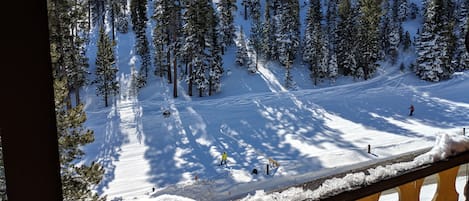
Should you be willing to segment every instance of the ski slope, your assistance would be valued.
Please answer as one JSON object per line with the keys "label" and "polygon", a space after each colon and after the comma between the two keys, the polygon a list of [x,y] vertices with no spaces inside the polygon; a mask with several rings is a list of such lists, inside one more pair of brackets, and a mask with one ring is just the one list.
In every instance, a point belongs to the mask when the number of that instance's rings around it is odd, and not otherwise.
{"label": "ski slope", "polygon": [[[84,147],[86,155],[82,162],[87,163],[96,160],[104,165],[106,172],[103,180],[95,190],[113,200],[224,200],[243,197],[258,190],[267,191],[303,182],[321,175],[332,174],[353,166],[432,146],[436,137],[442,133],[456,133],[469,126],[469,96],[467,95],[469,72],[455,74],[453,79],[437,83],[431,83],[420,80],[407,69],[402,73],[398,66],[383,62],[373,78],[366,81],[357,81],[347,77],[340,77],[334,82],[326,81],[315,87],[309,77],[307,67],[298,60],[294,63],[291,74],[295,82],[295,89],[284,89],[285,69],[276,63],[261,61],[258,72],[254,74],[235,64],[236,47],[229,47],[223,57],[225,70],[221,92],[209,97],[187,96],[187,84],[182,80],[178,80],[178,98],[173,99],[172,86],[164,79],[150,76],[149,84],[137,94],[130,93],[130,67],[139,62],[133,50],[134,34],[130,32],[124,35],[117,34],[117,52],[121,92],[106,109],[101,97],[96,97],[94,86],[85,87],[84,93],[87,117],[86,126],[94,131],[96,141]],[[93,38],[88,51],[92,70],[96,53],[96,44]],[[410,53],[403,53],[397,63],[409,64],[416,56]],[[228,168],[218,166],[223,151],[228,152]],[[266,173],[268,158],[276,160],[280,165]],[[237,15],[236,23],[249,31],[249,23]],[[413,117],[408,117],[410,103],[417,107]],[[258,175],[250,174],[253,168],[260,170]],[[167,110],[172,114],[166,118],[161,114]],[[372,154],[366,153],[369,144]],[[306,8],[302,7],[303,15]]]}
{"label": "ski slope", "polygon": [[[380,159],[431,146],[439,133],[459,133],[463,127],[469,127],[469,97],[465,93],[469,87],[468,72],[458,74],[451,80],[435,84],[419,81],[411,72],[401,73],[396,67],[388,66],[371,80],[289,91],[269,90],[274,78],[281,83],[282,68],[272,64],[269,76],[261,74],[250,74],[242,67],[231,66],[231,73],[224,78],[225,84],[222,92],[211,97],[190,97],[184,94],[184,83],[180,83],[180,96],[173,100],[170,87],[165,80],[154,79],[138,96],[127,100],[121,95],[110,108],[104,108],[101,99],[90,95],[87,110],[89,118],[86,125],[95,131],[96,141],[85,148],[88,160],[96,159],[106,165],[106,176],[98,190],[109,198],[135,199],[149,199],[166,194],[177,195],[198,200],[224,200],[250,193],[258,189],[271,189],[299,182],[314,177],[314,173],[362,162]],[[278,161],[281,165],[267,176],[264,172],[269,157]],[[217,167],[222,151],[228,152],[228,169]],[[408,117],[408,106],[413,103],[416,108],[414,116]],[[263,172],[257,176],[249,174],[254,167]],[[172,114],[166,118],[161,114],[168,109]],[[372,154],[367,153],[368,144],[372,147]],[[122,79],[130,77],[122,73]],[[297,67],[298,74],[304,70]]]}

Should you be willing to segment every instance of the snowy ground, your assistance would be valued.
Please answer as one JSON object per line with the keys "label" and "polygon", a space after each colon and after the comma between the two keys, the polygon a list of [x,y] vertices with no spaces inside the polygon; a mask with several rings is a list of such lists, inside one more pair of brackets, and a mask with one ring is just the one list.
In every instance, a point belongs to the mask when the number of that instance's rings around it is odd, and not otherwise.
{"label": "snowy ground", "polygon": [[[344,83],[288,91],[278,90],[282,81],[282,68],[273,65],[261,70],[259,74],[248,74],[244,68],[226,64],[231,73],[225,75],[223,92],[212,97],[188,97],[180,87],[180,98],[172,99],[172,91],[165,81],[155,80],[136,97],[129,97],[122,93],[110,108],[104,108],[101,99],[94,97],[94,91],[89,88],[87,102],[88,126],[95,131],[96,141],[85,148],[88,160],[97,159],[106,167],[106,177],[97,190],[110,198],[134,199],[155,198],[160,195],[169,194],[200,200],[223,200],[253,192],[259,189],[267,190],[314,178],[315,173],[365,161],[375,160],[431,146],[439,133],[455,133],[469,126],[469,98],[465,93],[469,87],[469,73],[458,74],[454,79],[436,84],[427,83],[417,79],[410,72],[402,73],[395,67],[385,65],[375,78],[362,82],[337,80]],[[270,157],[278,161],[281,165],[269,175],[265,175],[265,165]],[[229,156],[228,169],[217,166],[222,151],[227,151]],[[411,103],[417,107],[414,117],[408,117],[408,107]],[[162,112],[167,109],[171,111],[170,118],[163,117]],[[259,169],[261,174],[255,176],[250,174],[253,168]],[[300,75],[307,72],[298,65],[296,72]],[[122,71],[121,84],[130,76]],[[372,154],[367,153],[368,143],[372,148]],[[308,80],[296,82],[308,84]]]}
{"label": "snowy ground", "polygon": [[[469,128],[469,96],[467,95],[469,72],[456,74],[452,80],[436,83],[429,83],[418,79],[407,69],[402,73],[398,67],[383,63],[373,79],[357,82],[349,78],[340,77],[333,83],[327,81],[317,86],[313,86],[306,66],[297,61],[293,67],[292,75],[296,85],[294,91],[283,88],[285,69],[274,63],[260,63],[258,74],[248,73],[246,67],[239,67],[234,62],[235,48],[231,47],[224,56],[225,73],[221,92],[210,97],[187,96],[185,82],[179,79],[179,98],[172,99],[172,86],[165,80],[151,76],[148,86],[142,89],[137,97],[129,92],[130,65],[137,60],[132,46],[135,36],[130,31],[127,35],[118,34],[117,50],[121,93],[107,109],[101,98],[96,96],[93,85],[84,89],[87,118],[86,126],[94,130],[96,141],[84,147],[86,154],[85,163],[97,159],[106,169],[105,177],[96,190],[110,200],[224,200],[243,197],[258,190],[269,190],[303,182],[321,175],[336,173],[350,165],[382,159],[415,150],[432,146],[437,136],[442,133],[458,133],[464,127]],[[270,175],[265,175],[268,158],[277,160],[281,167],[270,170]],[[228,167],[218,167],[222,151],[228,152]],[[89,50],[91,69],[96,55],[95,43],[91,43]],[[399,61],[407,64],[414,59],[414,54],[403,54]],[[410,103],[417,107],[413,117],[408,117]],[[237,24],[242,24],[245,31],[250,25],[237,16]],[[168,109],[172,114],[166,118],[161,114]],[[250,173],[255,167],[261,173],[255,176]],[[415,27],[415,22],[408,22],[404,28]],[[371,145],[371,154],[367,153],[367,145]]]}

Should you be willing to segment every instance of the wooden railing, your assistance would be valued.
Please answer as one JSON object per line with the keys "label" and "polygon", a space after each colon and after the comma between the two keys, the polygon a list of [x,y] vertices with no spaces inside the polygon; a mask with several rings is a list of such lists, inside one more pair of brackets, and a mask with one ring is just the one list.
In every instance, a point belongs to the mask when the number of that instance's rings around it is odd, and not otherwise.
{"label": "wooden railing", "polygon": [[433,199],[433,201],[457,201],[459,196],[465,196],[463,195],[459,195],[455,188],[456,188],[456,179],[460,166],[469,162],[469,151],[459,154],[437,162],[412,169],[393,177],[384,179],[376,183],[358,188],[354,190],[343,192],[320,200],[325,201],[349,201],[353,200],[364,201],[378,201],[382,192],[396,187],[400,201],[420,201],[420,191],[426,176],[437,175],[437,189]]}

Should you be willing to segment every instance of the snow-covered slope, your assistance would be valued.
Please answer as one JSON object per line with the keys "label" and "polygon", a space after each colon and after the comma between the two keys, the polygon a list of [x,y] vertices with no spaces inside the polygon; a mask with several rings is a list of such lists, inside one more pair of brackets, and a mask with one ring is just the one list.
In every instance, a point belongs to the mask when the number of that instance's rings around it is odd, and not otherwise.
{"label": "snow-covered slope", "polygon": [[[96,141],[84,148],[86,155],[85,161],[98,160],[106,169],[105,177],[96,190],[110,200],[167,200],[189,198],[197,200],[224,200],[242,196],[260,189],[269,190],[301,182],[317,176],[337,172],[344,166],[380,159],[431,146],[439,133],[456,133],[469,126],[468,72],[456,74],[453,79],[438,83],[429,83],[418,79],[410,71],[400,72],[399,67],[383,63],[374,78],[364,81],[356,81],[341,76],[335,83],[325,82],[316,87],[312,85],[307,68],[300,63],[294,64],[292,72],[297,88],[291,92],[283,87],[285,71],[280,65],[271,62],[261,63],[259,72],[255,74],[248,73],[246,68],[234,64],[235,48],[231,47],[224,56],[225,73],[221,92],[210,97],[187,96],[185,82],[179,79],[179,98],[173,99],[171,86],[164,80],[151,76],[148,84],[137,96],[127,93],[131,64],[139,59],[133,54],[132,45],[135,37],[131,32],[124,35],[118,33],[119,77],[122,89],[120,94],[109,108],[105,108],[101,97],[96,97],[93,85],[84,89],[88,119],[85,125],[94,130]],[[268,157],[276,160],[281,166],[270,170],[270,175],[265,174]],[[218,166],[221,155],[225,150],[228,154],[228,168]],[[89,49],[91,69],[93,67],[95,49],[92,44]],[[246,31],[249,23],[237,15],[237,21]],[[404,63],[412,60],[413,54],[408,53],[399,58]],[[408,117],[410,103],[417,107],[413,117]],[[167,118],[161,114],[168,109],[172,114]],[[254,167],[260,171],[258,175],[250,174]],[[371,145],[371,154],[367,153],[367,145]]]}

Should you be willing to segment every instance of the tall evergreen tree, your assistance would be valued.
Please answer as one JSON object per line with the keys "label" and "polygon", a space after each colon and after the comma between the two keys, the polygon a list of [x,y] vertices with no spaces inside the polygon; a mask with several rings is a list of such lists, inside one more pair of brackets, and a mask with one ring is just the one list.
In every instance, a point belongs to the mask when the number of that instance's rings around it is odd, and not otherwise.
{"label": "tall evergreen tree", "polygon": [[326,23],[326,31],[325,29],[326,34],[325,34],[328,38],[328,51],[335,54],[336,50],[337,42],[337,32],[338,12],[338,0],[329,0],[331,1],[327,1]]}
{"label": "tall evergreen tree", "polygon": [[220,37],[221,39],[222,53],[223,55],[226,48],[226,47],[234,44],[235,33],[234,18],[234,14],[233,14],[236,10],[237,9],[236,5],[236,1],[232,0],[220,0],[217,5],[219,16]]}
{"label": "tall evergreen tree", "polygon": [[140,57],[141,64],[139,72],[139,85],[138,83],[139,88],[145,86],[148,78],[148,74],[151,63],[149,44],[146,34],[146,24],[148,20],[146,15],[147,5],[147,0],[130,0],[130,6],[131,16],[132,28],[135,33],[136,38],[136,42],[135,46],[136,52]]}
{"label": "tall evergreen tree", "polygon": [[238,40],[239,42],[237,46],[236,59],[236,63],[241,66],[243,66],[248,63],[249,57],[248,59],[248,54],[246,46],[246,43],[244,35],[243,27],[241,27],[238,35],[239,39]]}
{"label": "tall evergreen tree", "polygon": [[119,88],[118,81],[116,80],[118,68],[115,65],[114,45],[107,34],[105,32],[104,27],[101,27],[99,34],[98,47],[96,61],[96,80],[93,82],[97,84],[96,90],[98,95],[103,95],[105,103],[105,107],[109,106],[108,105],[108,100],[111,96],[115,95],[119,92]]}
{"label": "tall evergreen tree", "polygon": [[71,93],[75,92],[75,103],[80,104],[80,88],[86,84],[86,76],[88,73],[88,60],[86,56],[86,45],[88,33],[87,34],[86,5],[83,1],[74,1],[68,0],[64,1],[54,0],[50,0],[48,3],[49,29],[50,33],[51,55],[54,60],[53,65],[54,74],[60,77],[66,77],[68,80],[68,89],[69,93],[67,99],[68,107],[71,108]]}
{"label": "tall evergreen tree", "polygon": [[116,14],[115,15],[117,25],[116,26],[116,30],[121,33],[127,33],[129,28],[129,16],[127,8],[127,0],[117,0]]}
{"label": "tall evergreen tree", "polygon": [[468,32],[469,10],[469,2],[465,0],[455,0],[456,9],[454,15],[455,22],[453,34],[456,39],[455,44],[455,49],[452,60],[452,64],[456,71],[461,71],[469,69],[469,55],[465,47],[465,37]]}
{"label": "tall evergreen tree", "polygon": [[[155,0],[154,5],[155,9],[152,17],[155,22],[155,26],[153,30],[153,43],[155,51],[155,56],[154,60],[155,68],[154,74],[158,76],[163,77],[164,73],[168,70],[168,66],[170,65],[170,61],[166,56],[167,52],[169,52],[168,46],[170,39],[169,32],[170,16],[171,18],[170,11],[170,4],[173,2],[169,0]],[[169,76],[167,79],[171,79]]]}
{"label": "tall evergreen tree", "polygon": [[[219,24],[217,20],[213,20],[214,23],[212,27],[211,35],[211,39],[209,45],[210,50],[210,54],[211,54],[209,63],[210,67],[209,72],[209,96],[211,96],[213,92],[219,92],[221,89],[221,78],[223,74],[224,71],[223,66],[223,61],[222,57],[221,50],[223,47],[218,37],[219,31],[217,28],[217,24]],[[214,13],[213,19],[215,19],[217,19],[217,17]]]}
{"label": "tall evergreen tree", "polygon": [[276,26],[275,34],[276,38],[277,48],[275,53],[278,60],[282,65],[286,66],[287,62],[292,61],[296,58],[297,53],[299,45],[299,18],[298,1],[284,1],[280,6],[280,12],[275,16],[277,25]]}
{"label": "tall evergreen tree", "polygon": [[104,173],[103,167],[98,163],[93,162],[89,165],[85,164],[79,165],[76,163],[84,154],[81,147],[94,141],[94,135],[92,130],[86,129],[83,124],[86,120],[86,116],[83,104],[79,104],[75,107],[68,109],[66,106],[67,88],[66,90],[67,80],[55,78],[54,84],[56,116],[60,163],[60,171],[62,180],[63,200],[69,201],[80,200],[88,200],[101,201],[106,199],[106,197],[99,197],[92,189],[102,180]]}
{"label": "tall evergreen tree", "polygon": [[326,77],[327,73],[327,61],[324,60],[325,55],[324,48],[327,48],[323,42],[324,38],[322,30],[321,21],[322,17],[321,12],[321,7],[320,0],[310,0],[310,5],[306,19],[306,30],[304,44],[303,60],[310,65],[311,75],[314,81],[314,85],[317,85],[320,80]]}
{"label": "tall evergreen tree", "polygon": [[360,0],[360,8],[359,8],[361,15],[360,14],[359,43],[359,50],[358,69],[355,73],[355,77],[363,77],[366,81],[375,72],[378,67],[376,63],[378,59],[379,47],[379,20],[381,16],[380,1],[372,0]]}
{"label": "tall evergreen tree", "polygon": [[[251,31],[248,44],[250,48],[254,50],[253,55],[254,53],[255,59],[255,65],[254,67],[250,67],[250,72],[254,72],[258,70],[258,63],[259,55],[261,54],[262,40],[262,26],[260,18],[260,13],[261,12],[257,11],[256,12],[252,12]],[[258,0],[254,1],[253,0],[252,6],[260,10],[260,4]]]}
{"label": "tall evergreen tree", "polygon": [[[94,138],[92,130],[85,129],[83,125],[86,119],[86,115],[84,111],[84,107],[79,98],[79,88],[86,83],[87,65],[88,60],[85,56],[85,47],[89,22],[86,18],[87,1],[70,1],[48,0],[49,27],[51,50],[51,59],[53,71],[56,118],[57,125],[60,159],[62,187],[63,196],[64,200],[105,200],[105,197],[101,198],[92,190],[101,180],[103,176],[104,170],[99,164],[93,162],[91,165],[78,165],[77,161],[79,161],[84,154],[80,147],[92,142]],[[76,101],[73,107],[70,98],[71,91],[75,91]]]}
{"label": "tall evergreen tree", "polygon": [[284,84],[285,88],[290,89],[294,87],[294,83],[293,78],[291,74],[291,64],[290,62],[286,64],[285,79]]}
{"label": "tall evergreen tree", "polygon": [[[152,17],[156,24],[153,33],[153,44],[155,48],[155,57],[154,61],[155,65],[155,75],[162,77],[166,71],[168,82],[172,84],[172,72],[177,73],[176,68],[171,69],[171,63],[173,60],[173,65],[175,65],[176,55],[176,51],[179,35],[179,30],[181,27],[180,22],[181,16],[181,7],[179,1],[161,0],[157,0],[154,5],[155,9],[154,13]],[[173,55],[173,59],[171,59],[171,54]],[[176,94],[173,95],[177,96]]]}
{"label": "tall evergreen tree", "polygon": [[411,36],[410,38],[410,34],[407,30],[405,34],[404,33],[404,38],[402,40],[403,50],[405,51],[409,50],[410,46],[411,48],[412,43]]}
{"label": "tall evergreen tree", "polygon": [[337,48],[336,46],[337,60],[339,73],[347,76],[349,75],[353,75],[357,67],[357,63],[356,59],[357,49],[356,50],[357,40],[358,36],[356,35],[357,31],[355,15],[350,0],[340,0],[339,7],[339,22],[337,32]]}
{"label": "tall evergreen tree", "polygon": [[127,0],[106,0],[110,2],[106,4],[110,7],[107,9],[109,13],[110,22],[112,34],[112,40],[116,40],[115,35],[117,31],[121,33],[127,33],[128,31],[128,25],[127,4]]}
{"label": "tall evergreen tree", "polygon": [[419,15],[419,9],[417,5],[414,2],[410,3],[408,10],[408,19],[412,20],[417,18],[416,17]]}
{"label": "tall evergreen tree", "polygon": [[264,20],[262,26],[262,32],[261,37],[262,35],[261,45],[261,49],[262,55],[265,59],[270,60],[271,58],[272,47],[273,37],[272,20],[270,12],[270,8],[271,6],[269,2],[271,1],[266,1],[266,3],[264,13]]}
{"label": "tall evergreen tree", "polygon": [[201,96],[208,85],[207,77],[205,73],[207,68],[207,57],[205,51],[206,50],[213,24],[210,21],[214,13],[211,1],[205,0],[199,0],[195,1],[191,1],[187,2],[186,9],[183,15],[185,20],[185,23],[183,27],[184,43],[181,51],[184,58],[186,58],[189,65],[188,74],[186,80],[188,84],[188,94],[192,97],[192,91],[193,83],[196,83],[199,91],[199,95]]}
{"label": "tall evergreen tree", "polygon": [[451,47],[450,40],[452,32],[448,31],[452,29],[448,14],[450,13],[447,11],[449,4],[442,0],[427,0],[424,5],[425,5],[424,20],[423,29],[420,33],[417,43],[417,55],[418,53],[416,72],[417,76],[424,80],[436,82],[447,79],[451,76],[455,69],[451,65]]}
{"label": "tall evergreen tree", "polygon": [[89,22],[92,23],[92,27],[101,26],[105,24],[105,21],[107,2],[108,4],[107,0],[88,0],[89,16]]}

